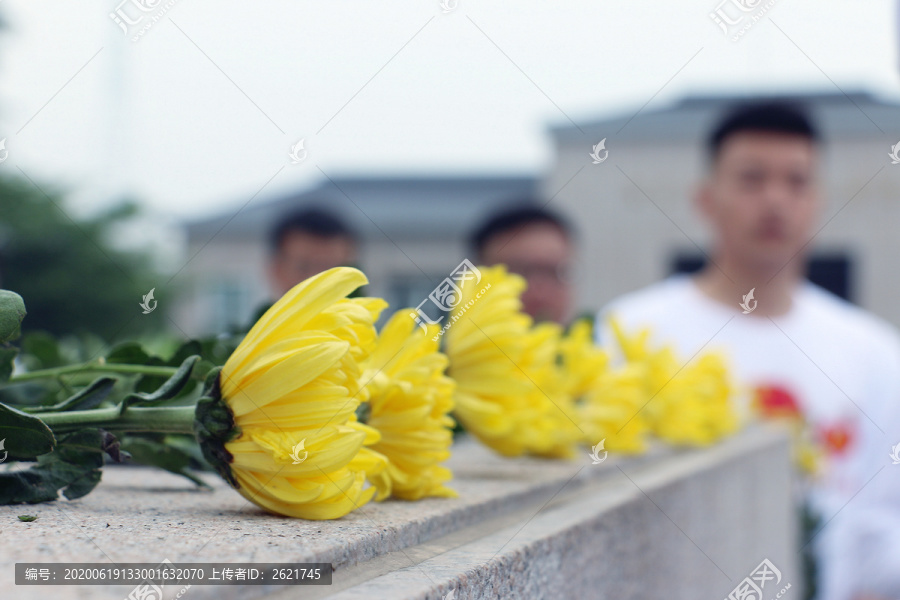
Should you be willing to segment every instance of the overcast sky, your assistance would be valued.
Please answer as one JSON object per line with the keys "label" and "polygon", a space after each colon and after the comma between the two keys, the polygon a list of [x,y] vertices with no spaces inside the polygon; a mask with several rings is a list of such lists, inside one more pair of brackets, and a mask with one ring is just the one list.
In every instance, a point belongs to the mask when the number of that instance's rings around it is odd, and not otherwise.
{"label": "overcast sky", "polygon": [[[634,111],[649,101],[648,110],[697,91],[840,89],[866,89],[888,98],[899,98],[895,5],[885,0],[743,0],[756,11],[772,6],[738,41],[732,41],[709,16],[716,10],[737,21],[739,0],[572,0],[450,1],[444,13],[439,1],[281,1],[143,0],[155,9],[141,13],[138,0],[16,1],[0,1],[0,14],[8,25],[0,37],[0,139],[5,138],[8,157],[0,169],[67,190],[74,211],[99,210],[124,194],[138,198],[151,214],[174,218],[202,216],[242,205],[255,194],[260,201],[306,185],[325,173],[539,172],[549,166],[552,150],[546,126]],[[308,156],[294,165],[288,152],[302,138]],[[121,29],[109,15],[119,9],[119,18],[139,22]],[[138,42],[130,39],[150,23]]]}

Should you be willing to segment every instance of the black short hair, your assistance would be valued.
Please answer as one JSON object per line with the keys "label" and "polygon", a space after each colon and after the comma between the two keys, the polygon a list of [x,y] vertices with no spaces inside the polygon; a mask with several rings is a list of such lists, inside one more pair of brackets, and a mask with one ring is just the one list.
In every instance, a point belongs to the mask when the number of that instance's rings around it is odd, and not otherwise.
{"label": "black short hair", "polygon": [[770,132],[801,136],[815,144],[820,138],[818,130],[804,109],[797,105],[787,102],[771,101],[773,102],[759,102],[741,105],[732,109],[711,132],[707,144],[708,155],[711,162],[715,162],[725,141],[730,137],[741,132]]}
{"label": "black short hair", "polygon": [[335,213],[320,206],[309,206],[283,215],[275,224],[271,230],[269,237],[270,248],[272,252],[278,252],[288,234],[298,232],[327,238],[344,237],[355,243],[358,239],[356,233]]}
{"label": "black short hair", "polygon": [[548,210],[533,200],[519,200],[493,213],[478,227],[474,231],[469,239],[471,250],[480,257],[484,248],[490,239],[500,234],[513,230],[518,230],[528,225],[537,224],[549,224],[555,226],[568,239],[572,239],[574,232],[568,221],[556,213]]}

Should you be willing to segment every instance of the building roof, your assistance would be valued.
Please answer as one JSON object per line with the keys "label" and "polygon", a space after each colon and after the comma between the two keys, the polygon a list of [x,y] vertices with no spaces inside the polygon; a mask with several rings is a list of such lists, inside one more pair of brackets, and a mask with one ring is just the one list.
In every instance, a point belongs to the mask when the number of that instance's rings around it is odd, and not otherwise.
{"label": "building roof", "polygon": [[676,140],[695,143],[701,140],[721,116],[734,105],[756,100],[774,100],[787,101],[806,107],[826,140],[835,137],[866,137],[885,134],[895,135],[900,127],[900,104],[879,99],[869,92],[859,91],[845,93],[836,90],[827,92],[808,92],[769,94],[730,94],[690,95],[669,106],[656,109],[635,110],[579,124],[580,129],[567,121],[549,127],[557,142],[582,141],[587,138],[595,141],[607,137],[621,141],[630,140]]}
{"label": "building roof", "polygon": [[305,190],[282,197],[253,204],[241,210],[237,219],[233,211],[226,211],[218,215],[185,223],[189,239],[206,239],[221,231],[217,238],[237,238],[258,239],[266,235],[277,219],[294,209],[314,205],[333,209],[365,238],[377,237],[383,233],[402,232],[405,237],[458,237],[466,234],[477,221],[494,208],[516,198],[527,197],[537,192],[537,176],[482,176],[460,175],[412,176],[400,175],[379,177],[342,176],[332,178]]}
{"label": "building roof", "polygon": [[[465,235],[483,217],[498,206],[513,199],[535,195],[538,189],[538,175],[479,176],[467,175],[400,175],[389,176],[339,176],[287,196],[254,202],[234,216],[238,206],[214,216],[185,223],[189,240],[208,239],[217,234],[227,239],[261,239],[279,217],[293,209],[312,204],[333,208],[366,239],[396,232],[408,237],[443,237],[458,238]],[[748,95],[744,94],[690,95],[666,107],[625,112],[580,124],[580,129],[568,122],[549,126],[557,142],[596,140],[608,137],[617,140],[699,143],[720,116],[733,105],[752,100],[784,100],[807,107],[825,139],[897,134],[900,129],[900,104],[880,99],[865,91],[842,92],[836,91]]]}

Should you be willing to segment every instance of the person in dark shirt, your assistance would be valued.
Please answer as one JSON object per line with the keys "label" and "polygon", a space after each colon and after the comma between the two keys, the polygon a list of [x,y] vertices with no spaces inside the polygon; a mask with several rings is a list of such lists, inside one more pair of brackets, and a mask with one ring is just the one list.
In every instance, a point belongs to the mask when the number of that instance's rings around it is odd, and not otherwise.
{"label": "person in dark shirt", "polygon": [[572,291],[569,274],[574,253],[573,231],[568,222],[558,215],[529,199],[520,201],[493,214],[476,229],[469,240],[478,264],[487,265],[505,264],[510,272],[518,274],[527,280],[527,288],[522,295],[523,310],[537,321],[550,321],[565,325],[572,316]]}
{"label": "person in dark shirt", "polygon": [[268,274],[273,293],[279,297],[303,280],[333,267],[354,265],[357,259],[358,238],[355,232],[335,213],[319,207],[306,207],[283,216],[274,226],[270,235],[270,254]]}

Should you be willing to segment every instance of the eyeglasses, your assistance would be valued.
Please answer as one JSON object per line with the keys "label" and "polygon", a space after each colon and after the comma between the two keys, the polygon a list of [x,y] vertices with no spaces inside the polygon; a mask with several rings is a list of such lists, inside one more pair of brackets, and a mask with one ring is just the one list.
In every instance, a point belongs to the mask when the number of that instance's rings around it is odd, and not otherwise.
{"label": "eyeglasses", "polygon": [[509,271],[520,275],[527,280],[538,280],[551,281],[555,283],[568,283],[570,280],[570,269],[569,265],[563,264],[546,264],[510,262],[506,264]]}

